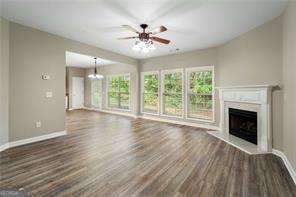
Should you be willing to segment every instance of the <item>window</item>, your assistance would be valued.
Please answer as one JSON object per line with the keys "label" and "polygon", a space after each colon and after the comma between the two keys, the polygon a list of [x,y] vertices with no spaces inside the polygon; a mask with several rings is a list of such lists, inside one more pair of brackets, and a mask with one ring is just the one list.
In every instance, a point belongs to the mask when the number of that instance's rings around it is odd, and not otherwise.
{"label": "window", "polygon": [[172,116],[182,117],[183,115],[183,70],[169,70],[167,71],[162,71],[162,114]]}
{"label": "window", "polygon": [[97,108],[101,108],[102,98],[102,80],[91,80],[91,103],[92,107]]}
{"label": "window", "polygon": [[213,98],[214,72],[213,67],[199,67],[201,68],[197,68],[189,69],[187,71],[187,118],[199,119],[204,120],[208,120],[212,121],[213,119]]}
{"label": "window", "polygon": [[130,106],[130,75],[128,74],[125,75],[111,76],[108,77],[108,95],[107,93],[108,98],[107,99],[109,108],[113,108],[129,110]]}
{"label": "window", "polygon": [[150,113],[157,114],[159,110],[159,77],[158,72],[150,72],[148,73],[142,73],[142,112],[146,113]]}

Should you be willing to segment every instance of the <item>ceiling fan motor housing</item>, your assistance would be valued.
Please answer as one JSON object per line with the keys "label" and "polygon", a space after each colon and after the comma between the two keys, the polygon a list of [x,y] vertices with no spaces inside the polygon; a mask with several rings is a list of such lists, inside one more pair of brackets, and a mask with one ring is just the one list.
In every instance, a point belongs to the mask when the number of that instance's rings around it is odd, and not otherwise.
{"label": "ceiling fan motor housing", "polygon": [[148,41],[149,39],[149,34],[145,32],[145,29],[149,26],[146,24],[141,24],[140,26],[143,30],[143,32],[141,33],[139,33],[139,39],[142,41]]}
{"label": "ceiling fan motor housing", "polygon": [[149,34],[148,34],[144,32],[139,34],[139,38],[142,42],[143,41],[149,40]]}
{"label": "ceiling fan motor housing", "polygon": [[148,26],[147,24],[141,24],[140,27],[143,28],[144,32],[145,30]]}

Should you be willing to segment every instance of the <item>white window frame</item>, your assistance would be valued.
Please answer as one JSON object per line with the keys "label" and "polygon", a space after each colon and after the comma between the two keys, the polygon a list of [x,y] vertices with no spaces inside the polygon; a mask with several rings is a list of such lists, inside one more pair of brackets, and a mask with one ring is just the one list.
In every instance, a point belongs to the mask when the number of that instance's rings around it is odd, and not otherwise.
{"label": "white window frame", "polygon": [[[204,66],[187,68],[185,69],[186,77],[185,75],[186,80],[185,95],[185,118],[188,120],[192,120],[196,121],[207,122],[211,123],[215,122],[215,73],[214,66],[212,65],[210,66]],[[212,120],[201,119],[188,117],[188,101],[189,83],[189,77],[190,72],[207,71],[208,71],[211,70],[212,72],[212,97],[213,101],[212,107],[213,115]]]}
{"label": "white window frame", "polygon": [[[131,100],[132,99],[131,96],[131,74],[129,73],[125,73],[123,74],[119,74],[107,75],[106,78],[106,109],[111,110],[121,111],[130,112],[132,111]],[[129,109],[123,109],[119,108],[109,107],[109,78],[114,77],[125,77],[123,76],[128,76],[129,78]]]}
{"label": "white window frame", "polygon": [[[185,91],[184,82],[184,70],[182,67],[181,69],[177,69],[161,70],[161,93],[160,97],[161,101],[160,103],[161,109],[161,116],[165,117],[169,117],[174,118],[184,119],[184,114],[185,110],[184,106],[184,89]],[[181,73],[182,79],[182,106],[183,104],[182,114],[181,116],[177,116],[164,114],[163,108],[164,108],[163,98],[164,88],[164,78],[165,74],[171,74],[173,73]]]}
{"label": "white window frame", "polygon": [[[161,103],[160,105],[161,95],[160,87],[161,83],[160,72],[158,71],[147,71],[145,72],[141,72],[141,92],[140,90],[141,96],[141,104],[140,102],[141,108],[141,112],[142,114],[155,115],[159,115],[160,113]],[[144,91],[144,76],[147,75],[157,75],[158,79],[158,108],[157,113],[147,112],[144,111],[144,99],[143,95]]]}
{"label": "white window frame", "polygon": [[[103,80],[91,80],[91,108],[100,109],[102,109],[103,97]],[[99,81],[101,84],[100,83],[101,87],[101,92],[102,90],[101,95],[101,102],[100,102],[98,107],[95,107],[93,104],[93,98],[92,85],[93,81]]]}

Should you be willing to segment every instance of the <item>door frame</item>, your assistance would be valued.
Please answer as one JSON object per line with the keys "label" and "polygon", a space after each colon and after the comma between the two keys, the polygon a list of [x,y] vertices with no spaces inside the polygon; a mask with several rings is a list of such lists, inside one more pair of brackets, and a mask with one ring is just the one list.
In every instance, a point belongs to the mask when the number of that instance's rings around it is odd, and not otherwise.
{"label": "door frame", "polygon": [[[84,108],[84,92],[85,94],[84,85],[84,79],[83,77],[73,76],[71,80],[72,80],[72,89],[71,87],[72,91],[71,89],[72,93],[71,104],[72,109],[79,109]],[[82,89],[82,105],[80,106],[74,106],[74,80],[77,79],[83,79],[81,80],[82,82],[82,87],[81,85]]]}

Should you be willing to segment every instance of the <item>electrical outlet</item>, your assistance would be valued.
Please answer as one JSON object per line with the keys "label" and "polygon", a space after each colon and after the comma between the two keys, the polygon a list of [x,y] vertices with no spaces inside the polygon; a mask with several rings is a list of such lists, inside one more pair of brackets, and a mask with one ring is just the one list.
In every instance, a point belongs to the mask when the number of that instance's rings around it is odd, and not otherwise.
{"label": "electrical outlet", "polygon": [[41,121],[37,121],[36,124],[36,128],[40,128],[41,126]]}

